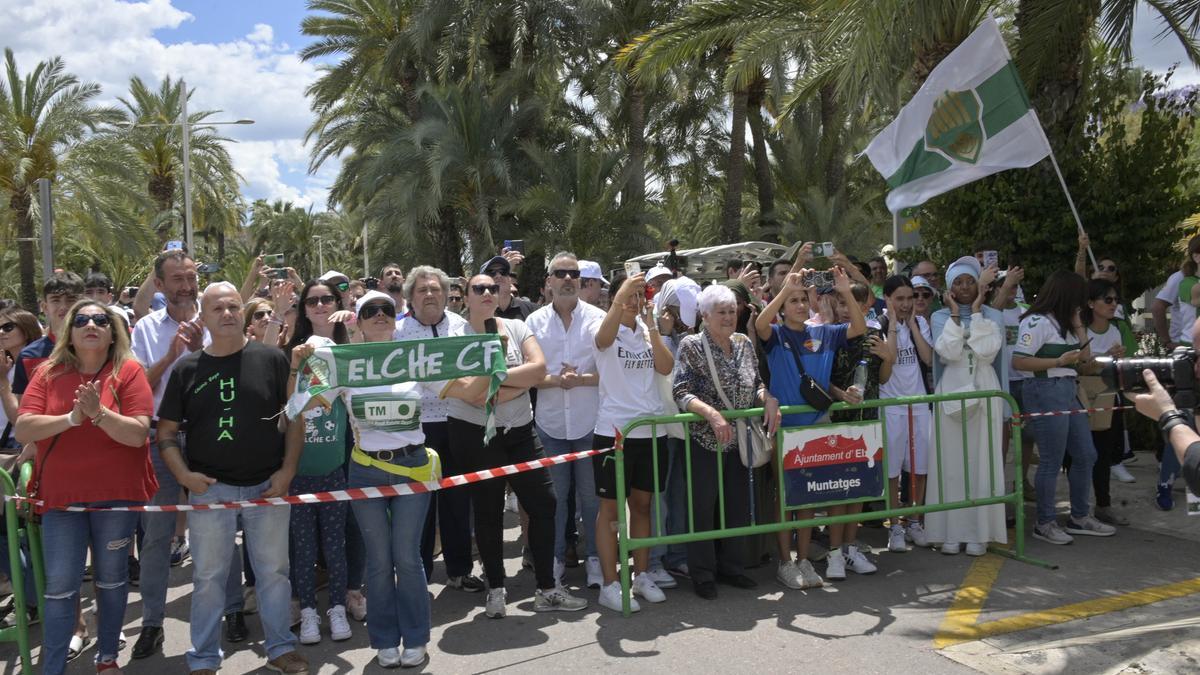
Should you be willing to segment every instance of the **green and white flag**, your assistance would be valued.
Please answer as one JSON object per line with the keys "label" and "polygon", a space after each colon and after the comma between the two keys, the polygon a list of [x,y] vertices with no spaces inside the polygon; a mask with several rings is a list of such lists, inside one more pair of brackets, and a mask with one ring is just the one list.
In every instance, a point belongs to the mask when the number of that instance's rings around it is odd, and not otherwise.
{"label": "green and white flag", "polygon": [[893,214],[965,184],[1007,169],[1029,167],[1050,154],[1050,147],[994,19],[990,16],[934,69],[923,86],[887,128],[872,140],[865,152],[876,169],[883,175],[890,189],[886,202]]}
{"label": "green and white flag", "polygon": [[494,334],[476,334],[472,335],[387,342],[319,346],[298,371],[296,389],[288,402],[286,413],[289,419],[295,419],[315,396],[320,395],[329,402],[344,389],[364,388],[408,382],[437,382],[468,376],[485,376],[490,378],[485,409],[487,416],[485,440],[494,436],[493,399],[507,375],[505,354],[500,337]]}

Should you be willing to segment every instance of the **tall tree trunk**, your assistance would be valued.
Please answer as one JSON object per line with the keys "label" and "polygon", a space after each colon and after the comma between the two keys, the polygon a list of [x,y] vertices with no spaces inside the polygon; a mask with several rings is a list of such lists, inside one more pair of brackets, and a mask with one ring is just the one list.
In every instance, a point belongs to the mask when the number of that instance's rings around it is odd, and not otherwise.
{"label": "tall tree trunk", "polygon": [[742,193],[745,169],[745,155],[746,151],[745,136],[748,92],[744,89],[733,91],[732,98],[732,116],[729,155],[726,176],[726,188],[722,210],[720,229],[721,244],[728,244],[740,241],[741,236],[740,221]]}
{"label": "tall tree trunk", "polygon": [[217,231],[217,254],[218,262],[223,265],[225,257],[225,233],[223,227]]}
{"label": "tall tree trunk", "polygon": [[431,233],[431,239],[436,247],[439,267],[450,276],[458,276],[462,274],[461,238],[459,234],[455,209],[448,207],[442,207],[439,212],[439,222]]}
{"label": "tall tree trunk", "polygon": [[832,127],[841,124],[841,115],[835,85],[830,83],[820,89],[819,98],[821,129],[821,156],[825,167],[824,192],[827,198],[838,194],[844,187],[845,166],[841,145],[843,137],[840,129],[836,130]]}
{"label": "tall tree trunk", "polygon": [[747,100],[747,119],[751,134],[755,176],[759,209],[759,224],[763,232],[763,239],[767,241],[778,242],[779,235],[775,211],[773,186],[762,114],[766,81],[760,75],[752,84],[749,90]]}
{"label": "tall tree trunk", "polygon": [[38,294],[35,287],[34,250],[33,240],[34,230],[31,212],[32,197],[27,189],[21,189],[10,197],[10,208],[14,215],[18,241],[20,287],[21,303],[26,309],[34,314],[38,314]]}
{"label": "tall tree trunk", "polygon": [[1083,88],[1082,78],[1086,61],[1090,58],[1090,44],[1091,32],[1100,14],[1100,0],[1076,0],[1070,3],[1062,3],[1055,0],[1020,0],[1014,21],[1020,35],[1034,20],[1043,23],[1051,19],[1058,26],[1052,45],[1030,45],[1029,50],[1050,51],[1039,63],[1024,57],[1025,39],[1023,34],[1017,48],[1017,61],[1027,85],[1032,87],[1032,103],[1053,147],[1061,152],[1066,148],[1070,140],[1082,131],[1084,107],[1080,105]]}
{"label": "tall tree trunk", "polygon": [[156,232],[160,245],[171,239],[173,220],[167,217],[173,207],[175,184],[174,176],[167,174],[152,174],[148,181],[147,190],[156,209],[155,218],[161,219],[157,222]]}
{"label": "tall tree trunk", "polygon": [[627,78],[626,83],[626,90],[628,98],[629,128],[628,146],[631,170],[625,194],[625,203],[635,205],[635,215],[640,221],[644,212],[645,188],[645,152],[646,148],[645,129],[645,93],[641,86]]}

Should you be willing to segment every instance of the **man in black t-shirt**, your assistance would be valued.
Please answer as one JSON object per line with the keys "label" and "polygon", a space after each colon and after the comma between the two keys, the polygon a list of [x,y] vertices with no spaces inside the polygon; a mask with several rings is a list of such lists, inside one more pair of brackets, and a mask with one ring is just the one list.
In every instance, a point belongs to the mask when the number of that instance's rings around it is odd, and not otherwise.
{"label": "man in black t-shirt", "polygon": [[[163,459],[180,484],[190,491],[190,504],[212,504],[264,497],[286,496],[299,459],[299,452],[285,453],[282,409],[286,403],[289,362],[280,350],[246,340],[242,328],[242,301],[237,288],[225,281],[210,285],[201,296],[201,319],[211,336],[212,344],[179,360],[172,372],[158,412],[157,440]],[[290,586],[288,552],[289,506],[245,508],[241,514],[256,582],[256,591],[264,630],[269,669],[286,674],[307,673],[307,660],[295,651],[296,638],[290,631]],[[238,510],[218,509],[187,512],[194,572],[190,624],[192,646],[186,656],[191,672],[218,671],[221,661],[219,629],[225,604],[225,587],[238,524]],[[177,433],[184,423],[188,431],[187,460],[181,453]]]}

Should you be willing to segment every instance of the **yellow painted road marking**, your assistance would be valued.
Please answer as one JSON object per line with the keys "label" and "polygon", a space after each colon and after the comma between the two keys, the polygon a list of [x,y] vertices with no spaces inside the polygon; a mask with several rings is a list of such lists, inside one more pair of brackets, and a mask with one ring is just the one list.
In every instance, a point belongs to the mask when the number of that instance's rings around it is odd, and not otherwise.
{"label": "yellow painted road marking", "polygon": [[989,554],[975,560],[966,575],[935,637],[935,648],[940,649],[962,642],[978,639],[970,636],[972,631],[977,628],[978,617],[1004,562],[1004,558],[994,554]]}
{"label": "yellow painted road marking", "polygon": [[987,555],[976,560],[964,579],[935,637],[935,648],[942,649],[961,643],[1083,619],[1185,596],[1200,593],[1200,578],[1160,585],[1134,591],[977,624],[984,603],[999,574],[1004,558],[993,555]]}

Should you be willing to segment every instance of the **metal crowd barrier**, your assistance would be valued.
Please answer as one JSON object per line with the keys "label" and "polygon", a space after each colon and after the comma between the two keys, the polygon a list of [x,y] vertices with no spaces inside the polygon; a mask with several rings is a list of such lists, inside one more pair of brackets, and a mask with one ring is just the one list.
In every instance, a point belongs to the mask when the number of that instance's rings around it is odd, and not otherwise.
{"label": "metal crowd barrier", "polygon": [[[989,551],[1024,562],[1050,568],[1055,565],[1025,555],[1024,473],[1019,428],[1011,434],[1015,478],[1013,492],[1005,492],[1003,476],[997,477],[992,460],[1002,441],[992,434],[994,415],[1003,413],[1003,403],[1007,403],[1013,415],[1001,422],[1016,427],[1019,410],[1015,400],[1007,392],[989,391],[868,400],[858,404],[836,403],[829,412],[926,405],[958,401],[965,417],[967,401],[980,399],[986,411],[990,486],[987,496],[972,496],[968,427],[963,425],[964,500],[890,509],[890,483],[887,479],[887,416],[882,410],[877,421],[881,425],[882,447],[883,493],[876,496],[787,507],[783,495],[784,477],[783,427],[775,436],[776,451],[771,462],[780,491],[777,521],[768,523],[754,523],[754,494],[750,493],[751,521],[750,526],[726,528],[722,458],[723,452],[710,452],[717,464],[718,512],[717,529],[696,532],[693,497],[690,423],[708,423],[694,413],[639,418],[629,423],[621,432],[626,439],[634,428],[650,426],[652,433],[654,483],[657,489],[661,470],[658,459],[658,437],[666,434],[665,425],[683,423],[685,427],[684,450],[685,482],[687,493],[687,532],[664,535],[661,510],[665,494],[656,489],[651,501],[653,537],[631,538],[626,508],[625,460],[620,446],[614,451],[618,524],[618,556],[624,616],[630,616],[631,581],[630,552],[636,549],[709,540],[765,534],[794,529],[889,518],[997,504],[1011,504],[1016,518],[1012,549],[989,545]],[[787,511],[883,500],[886,509],[863,513],[788,520]],[[942,424],[936,406],[931,415],[930,464],[936,461],[938,472],[938,495],[945,495],[942,447]],[[743,410],[723,410],[721,415],[730,420],[763,416],[762,407]],[[816,411],[808,406],[783,406],[783,415]],[[857,422],[815,425],[804,429],[832,428]],[[997,478],[1002,486],[997,490]]]}
{"label": "metal crowd barrier", "polygon": [[[8,556],[11,570],[10,578],[13,594],[14,625],[0,630],[0,641],[17,643],[22,673],[33,674],[29,628],[28,609],[31,599],[36,603],[39,617],[44,617],[44,594],[45,582],[40,527],[31,517],[23,521],[18,513],[28,514],[32,508],[7,500],[9,496],[24,495],[32,470],[32,463],[26,462],[19,467],[19,480],[16,486],[7,472],[0,470],[0,481],[5,499],[3,503]],[[25,598],[25,579],[22,561],[22,543],[30,552],[29,565],[33,571],[37,598]]]}

